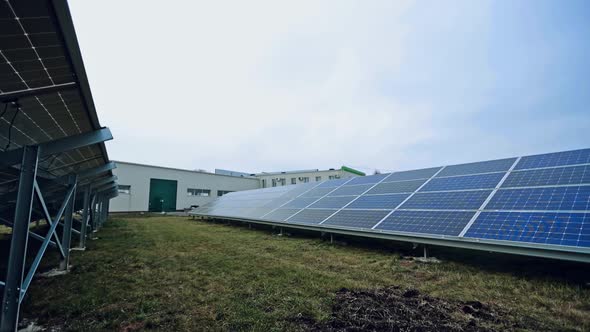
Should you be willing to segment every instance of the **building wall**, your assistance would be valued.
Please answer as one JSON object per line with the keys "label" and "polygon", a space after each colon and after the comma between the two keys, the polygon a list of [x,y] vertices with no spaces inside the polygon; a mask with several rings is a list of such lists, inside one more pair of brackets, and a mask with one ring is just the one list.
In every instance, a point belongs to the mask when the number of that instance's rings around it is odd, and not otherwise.
{"label": "building wall", "polygon": [[[131,185],[129,194],[121,193],[115,198],[111,200],[109,210],[113,212],[148,211],[149,207],[150,179],[154,179],[177,180],[177,196],[176,209],[178,210],[191,207],[191,205],[203,205],[217,198],[217,190],[232,191],[236,191],[254,189],[260,188],[260,180],[256,178],[249,178],[220,175],[209,173],[129,163],[116,161],[117,168],[112,171],[118,178],[119,185]],[[190,196],[186,193],[188,188],[197,189],[207,189],[211,190],[211,195],[207,197],[199,196]]]}
{"label": "building wall", "polygon": [[[261,179],[261,187],[273,187],[272,179],[276,179],[276,186],[282,186],[280,179],[285,179],[285,185],[298,184],[305,183],[304,178],[308,178],[308,182],[315,182],[328,180],[332,177],[341,178],[348,178],[360,176],[360,175],[351,173],[340,169],[335,170],[316,171],[296,172],[285,172],[266,174],[262,173],[256,174],[257,178]],[[294,178],[296,183],[291,183]]]}

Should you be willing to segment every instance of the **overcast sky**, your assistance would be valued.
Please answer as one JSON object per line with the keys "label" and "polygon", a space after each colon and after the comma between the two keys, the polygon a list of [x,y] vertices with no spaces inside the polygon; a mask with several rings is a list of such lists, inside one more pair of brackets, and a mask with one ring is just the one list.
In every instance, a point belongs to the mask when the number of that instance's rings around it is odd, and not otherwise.
{"label": "overcast sky", "polygon": [[111,159],[190,169],[228,169],[250,172],[350,166],[366,170],[398,170],[590,147],[590,1],[341,1],[100,1],[70,0],[71,10],[100,120],[116,137],[107,145]]}

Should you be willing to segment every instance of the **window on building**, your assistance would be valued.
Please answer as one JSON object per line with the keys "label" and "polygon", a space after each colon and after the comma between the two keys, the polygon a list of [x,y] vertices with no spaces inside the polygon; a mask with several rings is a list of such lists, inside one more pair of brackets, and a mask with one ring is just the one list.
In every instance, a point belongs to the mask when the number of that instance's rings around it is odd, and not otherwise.
{"label": "window on building", "polygon": [[272,187],[276,187],[277,186],[277,182],[276,179],[271,179]]}
{"label": "window on building", "polygon": [[130,194],[131,185],[118,185],[118,193],[125,194]]}
{"label": "window on building", "polygon": [[262,179],[262,187],[265,188],[266,188],[267,183],[266,179]]}
{"label": "window on building", "polygon": [[234,191],[218,190],[217,192],[217,196],[220,197],[226,194],[233,192]]}
{"label": "window on building", "polygon": [[304,183],[308,183],[309,181],[309,177],[300,177],[299,180]]}
{"label": "window on building", "polygon": [[296,178],[291,178],[291,184],[296,184]]}
{"label": "window on building", "polygon": [[279,182],[281,186],[285,186],[286,184],[286,180],[285,178],[281,178],[280,180],[279,178]]}
{"label": "window on building", "polygon": [[315,179],[316,182],[318,182],[322,180],[322,177],[320,176],[316,176]]}
{"label": "window on building", "polygon": [[207,189],[198,189],[188,188],[187,191],[187,195],[190,196],[196,196],[209,197],[211,194],[211,190]]}
{"label": "window on building", "polygon": [[329,180],[340,179],[340,175],[330,175],[329,178]]}

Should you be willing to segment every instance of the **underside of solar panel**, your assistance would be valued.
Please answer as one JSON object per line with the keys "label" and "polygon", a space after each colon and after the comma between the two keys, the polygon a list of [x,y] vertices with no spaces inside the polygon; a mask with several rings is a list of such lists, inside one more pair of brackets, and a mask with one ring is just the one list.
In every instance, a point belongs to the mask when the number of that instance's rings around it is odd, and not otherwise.
{"label": "underside of solar panel", "polygon": [[207,217],[245,221],[343,234],[435,245],[448,246],[586,262],[590,262],[590,149],[578,150],[405,171],[348,179],[236,192],[225,195],[209,204],[195,210],[190,214]]}

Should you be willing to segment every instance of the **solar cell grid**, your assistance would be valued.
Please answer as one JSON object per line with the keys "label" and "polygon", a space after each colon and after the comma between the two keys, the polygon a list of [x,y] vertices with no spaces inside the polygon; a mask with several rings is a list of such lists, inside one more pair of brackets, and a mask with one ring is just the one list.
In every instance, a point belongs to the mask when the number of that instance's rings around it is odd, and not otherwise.
{"label": "solar cell grid", "polygon": [[416,193],[399,208],[403,209],[437,209],[474,210],[479,209],[491,192],[491,190],[478,190],[476,191],[437,192],[429,193]]}
{"label": "solar cell grid", "polygon": [[304,208],[316,201],[319,198],[315,197],[299,197],[289,202],[282,207],[287,208]]}
{"label": "solar cell grid", "polygon": [[590,149],[582,149],[580,150],[568,151],[544,154],[522,157],[518,164],[516,165],[515,170],[525,169],[547,167],[566,165],[586,164],[590,164]]}
{"label": "solar cell grid", "polygon": [[517,158],[506,158],[508,159],[503,159],[470,163],[448,166],[447,166],[436,176],[439,177],[461,175],[506,171],[513,165]]}
{"label": "solar cell grid", "polygon": [[406,193],[404,194],[396,194],[374,195],[363,195],[347,206],[347,209],[393,209],[403,202],[403,200],[407,198],[410,195]]}
{"label": "solar cell grid", "polygon": [[347,186],[349,185],[342,186],[337,189],[333,192],[328,195],[331,196],[339,196],[356,195],[360,195],[373,186],[373,184],[367,184],[363,185],[359,185]]}
{"label": "solar cell grid", "polygon": [[296,213],[300,211],[300,209],[284,209],[280,208],[280,209],[275,210],[263,216],[263,219],[271,220],[276,221],[284,221]]}
{"label": "solar cell grid", "polygon": [[392,173],[384,182],[397,181],[401,181],[419,179],[426,179],[432,177],[437,171],[441,169],[441,167],[433,167],[435,168],[430,168],[414,170],[405,171],[397,172]]}
{"label": "solar cell grid", "polygon": [[526,187],[533,186],[556,185],[585,184],[590,184],[590,165],[586,165],[582,166],[562,167],[540,169],[517,171],[511,172],[510,174],[502,185],[502,187]]}
{"label": "solar cell grid", "polygon": [[484,209],[488,210],[562,210],[566,211],[573,210],[586,211],[590,210],[590,186],[570,186],[566,187],[547,187],[535,188],[513,189],[499,189]]}
{"label": "solar cell grid", "polygon": [[336,188],[315,188],[301,195],[301,197],[320,197],[324,196],[329,193],[335,189]]}
{"label": "solar cell grid", "polygon": [[364,176],[360,177],[356,177],[351,180],[347,184],[347,185],[368,184],[373,184],[378,182],[387,177],[390,174],[376,174],[378,175]]}
{"label": "solar cell grid", "polygon": [[399,193],[409,193],[414,191],[418,189],[427,179],[421,179],[419,180],[414,180],[395,182],[383,182],[378,184],[366,194],[376,194]]}
{"label": "solar cell grid", "polygon": [[398,210],[389,215],[385,220],[374,229],[380,230],[406,232],[430,234],[435,235],[445,235],[458,236],[463,229],[474,215],[476,211],[402,211]]}
{"label": "solar cell grid", "polygon": [[290,224],[291,223],[318,224],[332,214],[338,210],[334,209],[315,209],[311,210],[307,209],[298,213],[287,220]]}
{"label": "solar cell grid", "polygon": [[349,181],[349,179],[347,178],[345,179],[329,180],[322,183],[318,185],[318,188],[331,187],[337,187],[342,185]]}
{"label": "solar cell grid", "polygon": [[586,213],[555,213],[547,212],[543,213],[527,212],[482,212],[468,230],[464,237],[523,242],[569,246],[590,247],[590,214]]}
{"label": "solar cell grid", "polygon": [[460,176],[441,178],[434,178],[430,181],[422,188],[420,190],[421,192],[434,191],[447,191],[454,190],[477,189],[484,189],[495,188],[506,173],[502,172],[500,173],[493,173],[474,175]]}
{"label": "solar cell grid", "polygon": [[321,198],[321,199],[310,206],[309,208],[336,208],[336,209],[344,207],[344,206],[357,197],[358,196],[336,196],[332,197],[328,196],[328,197]]}
{"label": "solar cell grid", "polygon": [[371,228],[376,224],[384,217],[389,213],[389,211],[379,210],[349,210],[343,209],[325,221],[322,225],[342,226],[346,227],[363,228]]}

